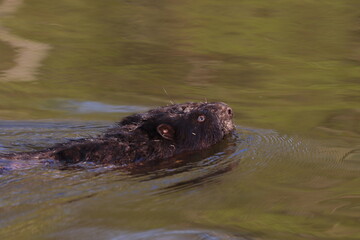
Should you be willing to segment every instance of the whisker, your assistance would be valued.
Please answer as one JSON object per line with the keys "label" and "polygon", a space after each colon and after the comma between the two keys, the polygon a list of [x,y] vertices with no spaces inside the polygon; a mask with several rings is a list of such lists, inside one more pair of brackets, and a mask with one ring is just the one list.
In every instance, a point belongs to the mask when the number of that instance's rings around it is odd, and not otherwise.
{"label": "whisker", "polygon": [[167,96],[167,97],[171,99],[169,100],[171,104],[175,104],[174,100],[173,102],[172,100],[164,87],[162,87],[162,88],[164,92]]}

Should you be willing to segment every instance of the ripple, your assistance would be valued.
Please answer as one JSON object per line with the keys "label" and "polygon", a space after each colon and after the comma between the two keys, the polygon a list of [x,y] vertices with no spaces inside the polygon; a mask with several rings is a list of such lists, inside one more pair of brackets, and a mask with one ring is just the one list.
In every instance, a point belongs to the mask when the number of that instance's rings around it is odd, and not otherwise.
{"label": "ripple", "polygon": [[[220,181],[223,175],[235,171],[238,176],[251,174],[268,168],[277,170],[280,166],[284,170],[309,165],[315,168],[332,168],[340,171],[359,170],[359,150],[353,150],[345,148],[323,146],[318,142],[311,140],[306,140],[300,137],[281,134],[273,130],[259,129],[237,126],[237,133],[233,136],[207,150],[194,154],[185,155],[168,161],[162,161],[160,166],[149,168],[139,169],[142,171],[133,171],[126,169],[119,169],[113,166],[105,167],[93,165],[84,165],[65,168],[63,172],[73,170],[84,173],[79,175],[77,179],[87,181],[89,176],[91,177],[112,171],[125,172],[128,176],[127,180],[137,184],[134,191],[153,194],[166,194],[196,188]],[[0,144],[1,148],[10,151],[27,151],[42,148],[60,142],[64,142],[64,139],[84,137],[90,135],[95,136],[107,128],[109,124],[102,122],[35,122],[1,121],[0,126],[3,130]],[[28,170],[32,168],[35,174],[46,172],[50,175],[63,175],[56,169],[61,169],[61,166],[42,162],[0,161],[0,167],[3,171],[24,171],[24,174],[32,174]],[[119,180],[124,180],[123,176],[114,178],[114,189]]]}
{"label": "ripple", "polygon": [[[155,229],[151,230],[134,232],[126,231],[115,231],[107,229],[97,228],[81,228],[74,230],[66,230],[59,233],[60,238],[63,238],[75,236],[82,239],[86,239],[90,238],[95,235],[102,236],[102,239],[121,240],[201,240],[245,240],[248,239],[241,236],[237,236],[232,234],[214,230],[202,230],[198,229],[178,230]],[[57,237],[57,234],[52,234],[51,237]]]}
{"label": "ripple", "polygon": [[160,240],[189,240],[193,239],[195,240],[199,239],[206,240],[245,240],[245,238],[232,235],[220,232],[217,232],[213,230],[171,230],[158,229],[152,230],[142,232],[132,233],[125,233],[127,232],[122,233],[118,236],[111,239],[114,240],[123,240],[127,239],[136,240],[149,240],[153,239]]}
{"label": "ripple", "polygon": [[279,162],[295,165],[311,164],[316,165],[325,165],[329,168],[339,167],[341,160],[345,154],[352,150],[351,148],[341,147],[332,147],[324,145],[322,142],[313,140],[305,139],[298,136],[291,136],[284,134],[280,134],[273,130],[259,129],[255,129],[238,126],[239,137],[240,139],[238,147],[242,149],[247,149],[247,151],[243,153],[243,159],[242,164],[265,167],[269,165],[279,164]]}
{"label": "ripple", "polygon": [[41,121],[0,121],[0,127],[2,130],[0,134],[0,147],[6,151],[28,151],[41,149],[57,143],[66,141],[68,139],[73,139],[96,135],[108,128],[110,124],[107,122],[59,122],[53,121],[49,122]]}

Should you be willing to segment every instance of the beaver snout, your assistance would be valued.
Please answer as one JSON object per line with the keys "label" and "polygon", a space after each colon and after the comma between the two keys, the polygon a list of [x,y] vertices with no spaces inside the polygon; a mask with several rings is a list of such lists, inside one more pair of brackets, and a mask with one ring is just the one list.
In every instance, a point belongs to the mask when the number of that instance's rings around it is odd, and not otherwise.
{"label": "beaver snout", "polygon": [[217,114],[220,120],[222,126],[222,130],[224,133],[226,135],[232,132],[235,128],[235,126],[232,120],[234,116],[234,115],[233,111],[231,107],[225,103],[221,102],[217,103],[215,103],[217,109]]}

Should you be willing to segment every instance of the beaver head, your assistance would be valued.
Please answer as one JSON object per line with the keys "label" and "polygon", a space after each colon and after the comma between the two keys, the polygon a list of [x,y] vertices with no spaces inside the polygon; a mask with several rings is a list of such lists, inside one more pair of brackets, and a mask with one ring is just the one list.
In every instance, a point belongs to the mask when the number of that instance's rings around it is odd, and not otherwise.
{"label": "beaver head", "polygon": [[[156,146],[166,152],[170,151],[169,155],[187,151],[202,150],[218,142],[234,130],[234,125],[232,121],[233,115],[233,111],[227,104],[220,102],[212,103],[192,103],[176,104],[151,110],[145,113],[137,114],[127,117],[118,124],[120,128],[139,130],[140,129],[143,134],[147,134],[149,141],[149,145]],[[160,149],[155,152],[162,152]],[[168,147],[169,150],[163,149]]]}

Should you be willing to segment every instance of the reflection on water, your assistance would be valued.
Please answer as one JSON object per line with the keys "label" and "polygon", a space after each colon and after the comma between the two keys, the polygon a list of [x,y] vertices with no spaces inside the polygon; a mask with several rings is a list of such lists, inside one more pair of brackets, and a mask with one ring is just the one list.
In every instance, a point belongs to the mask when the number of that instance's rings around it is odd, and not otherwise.
{"label": "reflection on water", "polygon": [[37,150],[70,139],[97,135],[123,116],[172,102],[199,101],[224,101],[233,108],[238,126],[237,135],[207,151],[177,158],[176,165],[171,161],[161,163],[158,167],[147,166],[139,170],[87,164],[68,167],[51,161],[31,162],[0,160],[0,239],[47,239],[51,238],[102,239],[181,238],[228,239],[237,238],[264,239],[359,239],[360,133],[360,38],[359,31],[360,1],[282,1],[278,3],[266,1],[203,0],[191,1],[144,0],[136,1],[88,1],[2,0],[0,7],[0,152]]}
{"label": "reflection on water", "polygon": [[[36,42],[28,39],[25,39],[13,34],[8,30],[0,25],[0,40],[9,44],[12,48],[16,49],[17,55],[14,60],[15,62],[15,66],[0,73],[0,81],[31,81],[36,80],[36,74],[38,69],[41,65],[41,61],[46,57],[50,47],[48,44]],[[23,1],[21,0],[3,0],[0,6],[0,21],[2,15],[7,15],[12,14],[19,8]]]}
{"label": "reflection on water", "polygon": [[87,113],[126,113],[143,112],[149,110],[149,107],[133,106],[126,106],[112,105],[99,102],[91,101],[86,101],[66,100],[57,100],[49,102],[45,108],[49,108],[53,109],[66,111],[70,113],[86,114]]}

